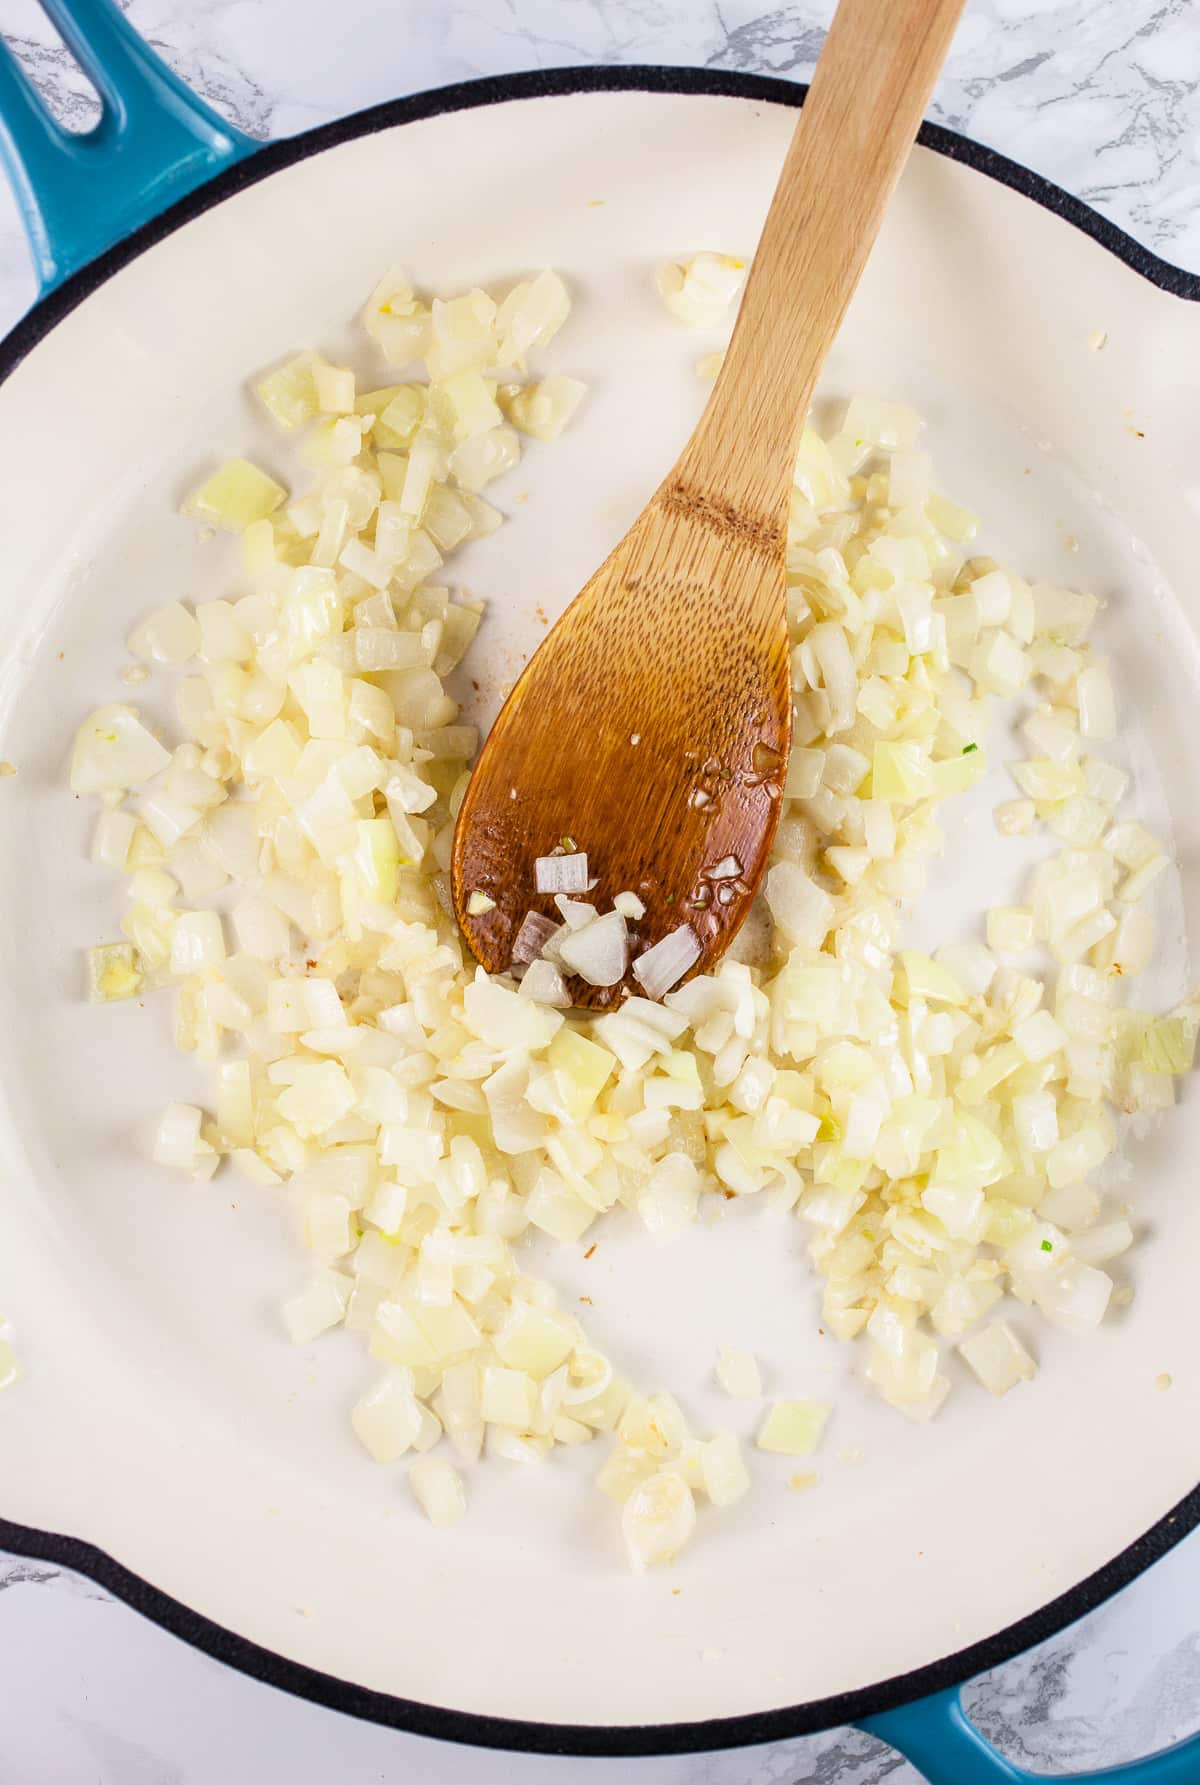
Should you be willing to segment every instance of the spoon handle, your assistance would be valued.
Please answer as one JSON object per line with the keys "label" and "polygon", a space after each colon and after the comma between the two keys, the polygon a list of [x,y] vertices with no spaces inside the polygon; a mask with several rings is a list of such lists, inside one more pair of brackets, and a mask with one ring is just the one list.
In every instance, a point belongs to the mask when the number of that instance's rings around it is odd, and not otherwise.
{"label": "spoon handle", "polygon": [[888,201],[912,146],[965,0],[840,0],[797,124],[764,226],[728,352],[705,412],[668,482],[677,493],[716,499],[743,522],[776,529],[783,524],[800,431],[816,381],[876,239]]}

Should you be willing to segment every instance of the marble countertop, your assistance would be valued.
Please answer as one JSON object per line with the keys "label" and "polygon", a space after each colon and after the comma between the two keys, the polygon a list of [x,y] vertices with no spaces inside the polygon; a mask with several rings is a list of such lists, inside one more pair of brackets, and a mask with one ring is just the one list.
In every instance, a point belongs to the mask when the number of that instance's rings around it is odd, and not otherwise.
{"label": "marble countertop", "polygon": [[[425,1785],[563,1785],[579,1776],[581,1762],[468,1752],[356,1723],[233,1674],[150,1625],[82,1578],[0,1554],[0,1780],[5,1785],[319,1785],[418,1779]],[[676,62],[808,77],[833,0],[337,0],[131,0],[133,21],[199,91],[253,135],[282,136],[379,100],[480,74],[577,63]],[[1030,165],[1090,203],[1168,260],[1200,272],[1200,24],[1188,0],[971,0],[933,106],[933,117]],[[1192,1731],[1200,1718],[1200,1532],[1122,1595],[1074,1629],[971,1687],[967,1705],[986,1732],[1023,1765],[1061,1773],[1131,1759]],[[588,1776],[648,1785],[915,1785],[917,1775],[889,1751],[859,1733],[836,1732],[800,1742],[707,1757],[587,1764]],[[86,124],[95,101],[33,0],[0,0],[0,27],[64,119]],[[25,247],[10,196],[0,189],[0,333],[12,324],[34,296]]]}

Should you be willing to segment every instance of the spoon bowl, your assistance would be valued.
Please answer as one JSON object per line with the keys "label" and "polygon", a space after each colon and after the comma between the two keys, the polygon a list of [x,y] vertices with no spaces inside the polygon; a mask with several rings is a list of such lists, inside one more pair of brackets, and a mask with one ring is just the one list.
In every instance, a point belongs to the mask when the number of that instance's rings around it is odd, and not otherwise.
{"label": "spoon bowl", "polygon": [[[532,657],[497,720],[466,794],[456,827],[453,876],[461,923],[476,958],[492,973],[508,969],[517,932],[529,910],[558,919],[552,899],[536,893],[534,863],[568,839],[586,854],[601,910],[621,891],[634,891],[646,909],[646,920],[631,926],[632,952],[686,924],[707,961],[723,952],[746,915],[768,857],[778,815],[791,727],[791,691],[782,516],[753,525],[702,500],[676,477],[668,481]],[[568,983],[576,1004],[608,1009],[637,981],[594,987],[575,976]],[[472,914],[472,892],[494,903]]]}

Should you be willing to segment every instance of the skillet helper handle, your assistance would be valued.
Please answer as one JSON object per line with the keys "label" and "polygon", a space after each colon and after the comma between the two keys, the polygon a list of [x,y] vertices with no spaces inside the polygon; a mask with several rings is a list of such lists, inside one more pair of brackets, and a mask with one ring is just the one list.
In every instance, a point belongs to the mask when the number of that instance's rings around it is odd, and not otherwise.
{"label": "skillet helper handle", "polygon": [[967,1718],[957,1686],[861,1721],[858,1726],[900,1752],[923,1776],[929,1785],[1196,1785],[1200,1778],[1200,1732],[1154,1755],[1113,1767],[1050,1779],[1045,1775],[1032,1774],[1003,1757]]}
{"label": "skillet helper handle", "polygon": [[0,159],[15,189],[43,296],[223,169],[253,152],[260,145],[226,122],[190,91],[132,28],[114,0],[41,0],[42,7],[99,93],[103,108],[99,123],[86,135],[63,130],[47,111],[10,48],[0,36]]}

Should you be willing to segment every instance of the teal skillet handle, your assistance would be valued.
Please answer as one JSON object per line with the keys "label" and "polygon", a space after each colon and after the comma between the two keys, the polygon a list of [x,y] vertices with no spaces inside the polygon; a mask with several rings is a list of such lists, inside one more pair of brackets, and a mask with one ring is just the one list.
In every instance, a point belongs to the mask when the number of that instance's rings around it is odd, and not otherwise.
{"label": "teal skillet handle", "polygon": [[101,121],[86,135],[63,130],[47,112],[9,47],[0,39],[0,160],[11,179],[22,214],[43,296],[224,168],[252,153],[259,145],[219,117],[190,92],[132,28],[114,0],[41,0],[42,7],[101,96]]}
{"label": "teal skillet handle", "polygon": [[897,1709],[862,1720],[858,1726],[903,1754],[931,1785],[1200,1785],[1200,1733],[1170,1748],[1143,1759],[1053,1781],[1020,1768],[1003,1757],[970,1722],[963,1709],[958,1688],[951,1688]]}

